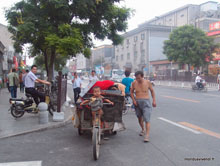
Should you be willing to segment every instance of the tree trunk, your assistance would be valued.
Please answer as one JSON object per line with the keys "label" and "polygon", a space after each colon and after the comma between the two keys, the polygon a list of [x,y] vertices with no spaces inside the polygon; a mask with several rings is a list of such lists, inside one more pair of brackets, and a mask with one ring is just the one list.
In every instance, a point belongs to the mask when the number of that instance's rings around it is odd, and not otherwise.
{"label": "tree trunk", "polygon": [[190,64],[186,64],[188,65],[188,72],[190,72]]}
{"label": "tree trunk", "polygon": [[45,66],[47,74],[47,77],[49,73],[48,62],[48,55],[46,51],[46,50],[42,53],[44,54]]}
{"label": "tree trunk", "polygon": [[48,70],[49,68],[48,77],[48,81],[51,81],[53,79],[54,73],[54,61],[56,56],[55,51],[53,48],[51,52],[50,61],[49,67]]}

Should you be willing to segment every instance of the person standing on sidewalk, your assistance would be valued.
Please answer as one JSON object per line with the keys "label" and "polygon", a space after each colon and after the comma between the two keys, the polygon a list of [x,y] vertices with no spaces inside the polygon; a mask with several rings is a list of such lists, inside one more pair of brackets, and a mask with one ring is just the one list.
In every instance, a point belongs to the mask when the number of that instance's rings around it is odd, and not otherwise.
{"label": "person standing on sidewalk", "polygon": [[13,98],[17,98],[17,88],[19,84],[19,77],[17,73],[16,74],[16,69],[12,69],[12,72],[9,74],[8,75],[9,88],[11,93],[11,97]]}
{"label": "person standing on sidewalk", "polygon": [[24,86],[22,78],[23,77],[23,73],[22,70],[19,74],[19,78],[20,88],[20,92],[24,93]]}
{"label": "person standing on sidewalk", "polygon": [[81,92],[82,81],[81,80],[78,76],[76,72],[74,72],[74,77],[72,81],[73,85],[74,97],[75,104],[76,103],[79,97],[79,95]]}
{"label": "person standing on sidewalk", "polygon": [[[152,85],[149,80],[145,80],[143,77],[143,72],[141,71],[137,71],[135,74],[136,80],[132,83],[131,90],[131,95],[135,108],[136,113],[141,129],[142,129],[139,135],[142,136],[144,136],[144,142],[149,142],[150,123],[150,118],[152,110],[152,106],[156,107],[156,102],[155,93],[153,88]],[[151,95],[153,99],[152,105],[151,104],[150,100],[149,91],[151,92]],[[145,133],[144,125],[144,121],[145,123],[146,132]],[[136,95],[136,97],[134,97],[134,96],[134,91]]]}
{"label": "person standing on sidewalk", "polygon": [[93,81],[98,81],[99,80],[97,76],[96,77],[96,73],[95,70],[92,70],[91,75],[89,77],[89,83],[91,83]]}

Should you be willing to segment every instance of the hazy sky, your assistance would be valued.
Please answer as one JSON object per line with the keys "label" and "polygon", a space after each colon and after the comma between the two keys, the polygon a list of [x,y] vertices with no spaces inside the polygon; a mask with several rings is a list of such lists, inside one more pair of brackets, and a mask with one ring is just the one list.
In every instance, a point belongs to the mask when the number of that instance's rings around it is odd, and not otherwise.
{"label": "hazy sky", "polygon": [[[199,4],[209,1],[207,0],[124,0],[121,4],[127,5],[126,6],[126,7],[134,9],[136,11],[134,16],[128,21],[128,30],[134,29],[135,28],[140,24],[148,20],[165,13],[187,4]],[[4,17],[4,7],[8,8],[9,7],[13,5],[15,3],[21,1],[19,0],[0,0],[0,23],[6,25],[7,23]],[[108,42],[98,41],[96,45],[100,45],[106,43],[110,43]]]}

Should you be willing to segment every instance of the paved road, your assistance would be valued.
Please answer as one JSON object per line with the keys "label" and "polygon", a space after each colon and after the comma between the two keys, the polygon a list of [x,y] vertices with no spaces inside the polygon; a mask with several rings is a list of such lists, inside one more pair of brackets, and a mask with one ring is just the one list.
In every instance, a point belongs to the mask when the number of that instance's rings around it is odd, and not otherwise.
{"label": "paved road", "polygon": [[134,112],[130,112],[124,116],[124,120],[126,127],[126,131],[120,132],[115,136],[111,136],[109,141],[103,140],[101,148],[101,155],[99,161],[93,161],[92,152],[91,135],[87,135],[80,137],[77,135],[77,131],[71,124],[64,127],[12,138],[0,140],[0,163],[26,161],[42,162],[41,166],[68,166],[77,165],[82,166],[86,165],[109,166],[195,166],[220,166],[220,129],[219,120],[220,114],[219,107],[220,93],[216,92],[201,93],[191,92],[190,90],[178,89],[163,87],[156,87],[157,101],[158,106],[153,112],[151,120],[152,124],[149,143],[143,143],[143,138],[137,135],[140,131]]}

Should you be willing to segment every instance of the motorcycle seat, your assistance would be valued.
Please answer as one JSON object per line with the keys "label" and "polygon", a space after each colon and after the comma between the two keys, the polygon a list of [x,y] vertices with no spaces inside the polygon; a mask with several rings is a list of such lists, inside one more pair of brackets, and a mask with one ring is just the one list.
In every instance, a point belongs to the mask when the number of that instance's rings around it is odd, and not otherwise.
{"label": "motorcycle seat", "polygon": [[24,101],[24,99],[20,98],[21,99],[14,98],[10,98],[10,101]]}
{"label": "motorcycle seat", "polygon": [[27,95],[25,96],[29,98],[32,97],[32,95],[28,93],[24,94]]}

